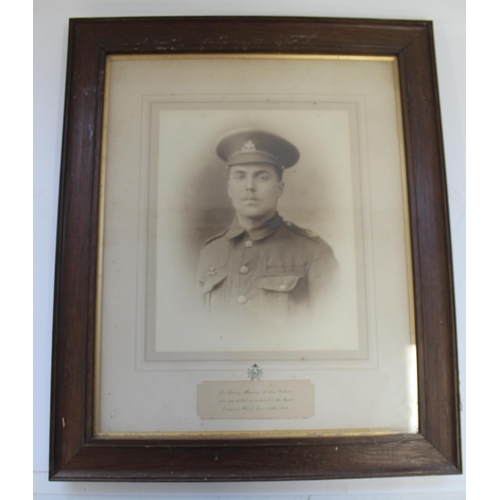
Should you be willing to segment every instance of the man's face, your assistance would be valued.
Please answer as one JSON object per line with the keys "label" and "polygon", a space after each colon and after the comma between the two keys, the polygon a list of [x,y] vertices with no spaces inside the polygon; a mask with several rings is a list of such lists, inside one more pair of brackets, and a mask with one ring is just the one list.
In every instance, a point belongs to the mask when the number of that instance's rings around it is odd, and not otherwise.
{"label": "man's face", "polygon": [[276,171],[272,166],[256,164],[257,165],[237,165],[230,167],[229,171],[228,192],[230,198],[236,211],[240,216],[255,220],[266,220],[272,216],[277,210],[278,200],[282,195],[284,187],[284,183],[278,179],[278,175]]}

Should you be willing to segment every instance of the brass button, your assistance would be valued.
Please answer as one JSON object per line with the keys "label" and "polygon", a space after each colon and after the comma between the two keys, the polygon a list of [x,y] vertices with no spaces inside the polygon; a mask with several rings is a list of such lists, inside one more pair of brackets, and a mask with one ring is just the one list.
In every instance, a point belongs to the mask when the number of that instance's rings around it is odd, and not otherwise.
{"label": "brass button", "polygon": [[244,247],[251,248],[253,245],[253,241],[251,240],[246,240],[244,244],[246,246]]}
{"label": "brass button", "polygon": [[247,298],[244,296],[239,296],[238,298],[238,302],[241,304],[245,304],[247,302]]}
{"label": "brass button", "polygon": [[286,286],[285,284],[281,284],[279,288],[281,291],[285,291],[286,290]]}
{"label": "brass button", "polygon": [[240,273],[243,274],[247,274],[249,272],[249,268],[246,266],[242,266],[240,269]]}

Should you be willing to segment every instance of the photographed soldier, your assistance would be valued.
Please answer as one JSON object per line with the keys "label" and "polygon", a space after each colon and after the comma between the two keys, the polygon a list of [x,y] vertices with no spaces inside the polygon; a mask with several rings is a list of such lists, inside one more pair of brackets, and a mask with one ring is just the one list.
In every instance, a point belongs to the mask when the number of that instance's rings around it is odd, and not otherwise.
{"label": "photographed soldier", "polygon": [[283,171],[297,163],[300,153],[295,146],[280,136],[261,130],[242,129],[228,132],[217,142],[216,153],[227,163],[228,175],[228,194],[236,211],[234,221],[228,228],[208,239],[202,248],[197,276],[205,307],[211,316],[231,318],[237,321],[260,323],[275,326],[285,326],[296,319],[305,318],[316,310],[330,307],[329,298],[332,289],[337,263],[331,247],[315,233],[284,220],[278,213],[278,201],[284,192]]}

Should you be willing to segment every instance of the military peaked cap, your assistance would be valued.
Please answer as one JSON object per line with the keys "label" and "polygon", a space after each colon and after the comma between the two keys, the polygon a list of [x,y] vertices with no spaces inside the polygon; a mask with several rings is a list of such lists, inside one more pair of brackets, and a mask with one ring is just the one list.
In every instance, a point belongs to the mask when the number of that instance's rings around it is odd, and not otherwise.
{"label": "military peaked cap", "polygon": [[300,156],[299,150],[290,142],[278,135],[263,130],[253,129],[239,129],[229,132],[221,137],[216,146],[216,152],[219,157],[227,162],[228,166],[241,165],[259,163],[266,163],[278,168],[288,168],[296,164]]}

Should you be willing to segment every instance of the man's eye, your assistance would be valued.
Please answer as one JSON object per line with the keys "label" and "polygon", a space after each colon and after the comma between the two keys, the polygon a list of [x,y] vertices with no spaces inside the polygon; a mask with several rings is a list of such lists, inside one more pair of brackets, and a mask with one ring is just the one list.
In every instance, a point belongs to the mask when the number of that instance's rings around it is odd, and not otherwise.
{"label": "man's eye", "polygon": [[269,176],[265,174],[261,174],[259,177],[259,179],[264,181],[267,180],[268,180]]}

